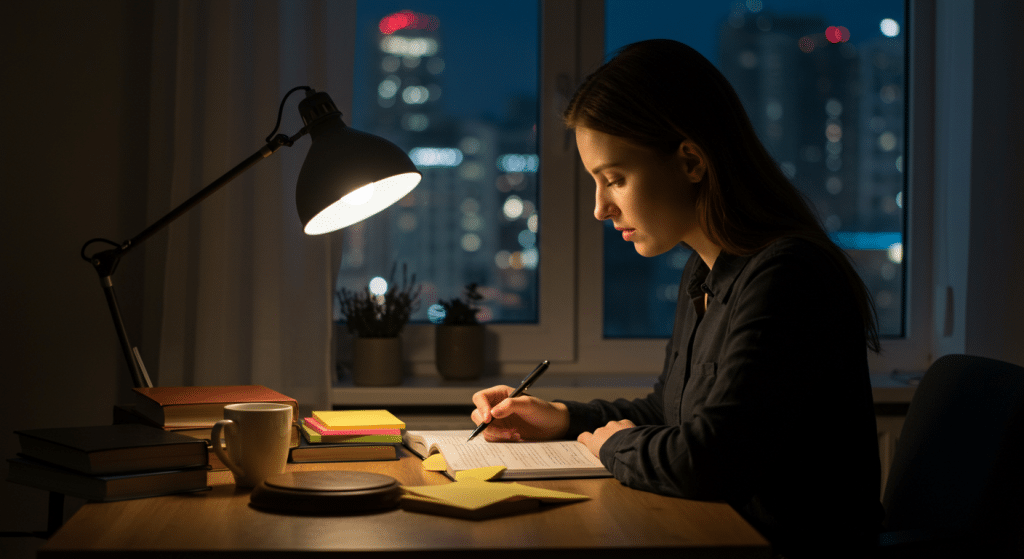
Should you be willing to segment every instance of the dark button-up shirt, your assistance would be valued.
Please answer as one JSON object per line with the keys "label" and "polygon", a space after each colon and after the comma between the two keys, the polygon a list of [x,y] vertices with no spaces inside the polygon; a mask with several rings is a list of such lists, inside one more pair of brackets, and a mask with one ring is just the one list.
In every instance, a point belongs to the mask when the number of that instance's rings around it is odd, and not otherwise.
{"label": "dark button-up shirt", "polygon": [[600,459],[616,478],[628,487],[691,499],[727,501],[782,551],[792,553],[808,547],[849,548],[874,536],[880,520],[880,467],[863,325],[849,281],[824,249],[809,241],[791,238],[777,241],[748,258],[721,253],[710,270],[695,252],[683,272],[673,334],[667,346],[664,368],[649,397],[630,401],[569,403],[571,438],[615,420],[629,419],[639,426],[613,434],[601,448]]}

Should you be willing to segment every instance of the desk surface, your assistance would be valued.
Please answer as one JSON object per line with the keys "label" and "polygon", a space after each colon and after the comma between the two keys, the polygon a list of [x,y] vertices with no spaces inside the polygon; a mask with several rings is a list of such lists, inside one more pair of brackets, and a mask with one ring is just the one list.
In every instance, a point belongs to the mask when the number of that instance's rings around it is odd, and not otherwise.
{"label": "desk surface", "polygon": [[[296,555],[305,552],[321,554],[371,552],[377,557],[404,552],[416,552],[422,557],[524,557],[524,551],[548,550],[561,556],[612,557],[621,559],[626,552],[642,552],[646,558],[660,556],[713,557],[769,557],[768,543],[728,505],[671,498],[625,488],[612,478],[530,481],[520,483],[590,495],[590,501],[543,508],[535,512],[480,521],[466,520],[398,510],[350,516],[297,516],[260,511],[249,506],[249,491],[236,488],[229,472],[210,472],[211,492],[108,503],[87,503],[40,549],[39,558],[69,557],[89,553],[104,557],[177,557],[186,552],[189,557],[253,557]],[[289,464],[289,470],[359,470],[387,474],[410,486],[450,482],[443,475],[422,470],[419,459],[405,452],[399,461],[322,464]]]}

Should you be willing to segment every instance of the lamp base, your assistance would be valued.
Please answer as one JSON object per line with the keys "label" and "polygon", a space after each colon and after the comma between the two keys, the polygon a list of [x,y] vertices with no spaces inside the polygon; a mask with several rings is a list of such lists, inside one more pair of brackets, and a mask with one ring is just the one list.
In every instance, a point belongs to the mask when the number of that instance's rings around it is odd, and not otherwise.
{"label": "lamp base", "polygon": [[279,512],[310,514],[345,515],[387,510],[397,508],[402,492],[399,482],[390,476],[365,472],[345,471],[306,471],[302,472],[289,472],[269,477],[252,491],[249,504],[256,508]]}

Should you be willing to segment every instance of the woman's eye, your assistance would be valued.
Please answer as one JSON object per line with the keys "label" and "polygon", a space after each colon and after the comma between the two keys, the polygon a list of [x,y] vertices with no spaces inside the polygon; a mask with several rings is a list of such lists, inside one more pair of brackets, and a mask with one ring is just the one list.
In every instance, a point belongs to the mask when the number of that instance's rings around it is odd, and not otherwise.
{"label": "woman's eye", "polygon": [[624,182],[624,178],[618,178],[609,181],[608,183],[608,187],[619,186]]}

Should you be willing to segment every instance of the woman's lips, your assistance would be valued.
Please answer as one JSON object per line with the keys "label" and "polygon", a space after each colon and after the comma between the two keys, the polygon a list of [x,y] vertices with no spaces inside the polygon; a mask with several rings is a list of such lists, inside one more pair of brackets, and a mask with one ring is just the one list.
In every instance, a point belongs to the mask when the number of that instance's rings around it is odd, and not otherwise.
{"label": "woman's lips", "polygon": [[632,237],[636,231],[635,229],[627,228],[615,228],[620,231],[621,231],[624,241],[630,241]]}

